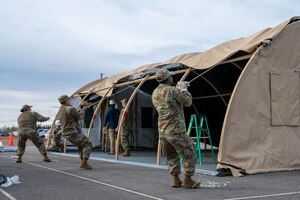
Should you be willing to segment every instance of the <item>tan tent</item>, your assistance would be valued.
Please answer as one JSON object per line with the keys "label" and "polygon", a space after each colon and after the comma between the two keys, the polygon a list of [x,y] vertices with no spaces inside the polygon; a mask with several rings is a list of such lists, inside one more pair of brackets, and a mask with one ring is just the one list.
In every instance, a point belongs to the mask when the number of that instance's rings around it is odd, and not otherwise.
{"label": "tan tent", "polygon": [[[107,90],[112,87],[117,88],[129,84],[138,83],[146,74],[150,75],[141,90],[151,95],[156,85],[153,75],[154,70],[163,66],[178,73],[174,78],[177,82],[188,68],[193,69],[186,78],[187,82],[192,80],[190,90],[193,96],[193,107],[186,109],[185,114],[188,122],[189,116],[194,113],[207,115],[213,139],[213,144],[219,147],[218,160],[218,169],[228,168],[232,171],[234,176],[238,176],[242,173],[255,173],[275,171],[300,169],[300,133],[300,93],[299,88],[300,84],[300,24],[299,17],[295,17],[290,20],[286,21],[273,28],[266,29],[247,37],[229,41],[201,53],[194,53],[176,57],[165,62],[143,66],[129,72],[121,73],[102,81],[92,89],[94,93],[100,96],[107,92],[108,96],[116,92]],[[197,76],[205,71],[205,75]]]}
{"label": "tan tent", "polygon": [[227,111],[223,126],[218,157],[219,163],[218,168],[230,167],[236,176],[240,174],[234,172],[244,172],[249,174],[263,172],[300,169],[300,84],[300,23],[299,18],[294,18],[287,22],[282,24],[277,34],[273,36],[271,42],[263,46],[251,60],[246,65],[234,89]]}

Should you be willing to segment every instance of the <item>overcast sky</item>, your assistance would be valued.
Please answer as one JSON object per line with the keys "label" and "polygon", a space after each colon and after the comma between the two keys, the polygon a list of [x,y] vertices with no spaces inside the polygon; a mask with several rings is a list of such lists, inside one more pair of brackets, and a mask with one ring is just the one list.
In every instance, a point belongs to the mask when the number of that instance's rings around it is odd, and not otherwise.
{"label": "overcast sky", "polygon": [[91,81],[98,79],[101,72],[107,77],[119,72],[133,69],[145,64],[165,61],[170,58],[184,53],[204,51],[226,41],[250,35],[268,27],[273,27],[290,18],[299,15],[300,1],[296,0],[253,0],[249,1],[233,0],[216,0],[212,1],[194,0],[70,0],[0,0],[0,127],[4,125],[16,125],[16,119],[23,104],[33,105],[34,110],[45,116],[55,116],[59,106],[57,97],[63,94],[71,95],[74,91]]}

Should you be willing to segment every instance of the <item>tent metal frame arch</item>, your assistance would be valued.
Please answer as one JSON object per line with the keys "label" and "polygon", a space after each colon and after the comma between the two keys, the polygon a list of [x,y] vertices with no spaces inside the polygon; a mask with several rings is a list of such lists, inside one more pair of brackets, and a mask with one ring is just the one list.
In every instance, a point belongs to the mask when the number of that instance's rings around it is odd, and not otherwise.
{"label": "tent metal frame arch", "polygon": [[120,124],[118,124],[118,127],[117,138],[115,150],[115,159],[118,160],[119,148],[120,136],[121,128],[125,120],[124,114],[127,112],[130,106],[132,101],[140,87],[146,82],[149,76],[148,74],[146,77],[144,77],[135,89],[131,95],[129,99],[125,108],[124,109],[123,115],[121,117]]}

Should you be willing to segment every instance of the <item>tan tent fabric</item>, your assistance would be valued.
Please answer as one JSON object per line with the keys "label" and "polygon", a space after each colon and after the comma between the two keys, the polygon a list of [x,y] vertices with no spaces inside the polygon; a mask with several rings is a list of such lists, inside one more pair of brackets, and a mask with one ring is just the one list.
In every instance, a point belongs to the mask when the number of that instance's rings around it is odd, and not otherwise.
{"label": "tan tent fabric", "polygon": [[[152,69],[160,65],[168,64],[173,63],[181,63],[181,62],[194,56],[200,54],[198,53],[188,53],[178,56],[177,56],[166,61],[161,63],[156,63],[144,65],[135,69],[132,70],[132,71],[120,73],[108,78],[100,83],[94,88],[93,87],[93,92],[100,96],[103,96],[109,88],[113,86],[114,83],[118,83],[119,80],[125,77],[142,72]],[[110,96],[112,92],[112,90],[106,95],[109,96]]]}
{"label": "tan tent fabric", "polygon": [[190,67],[197,69],[205,69],[213,66],[219,63],[233,54],[239,51],[245,51],[249,53],[253,53],[262,41],[269,38],[273,38],[275,36],[285,27],[288,21],[283,23],[272,29],[266,29],[259,32],[248,37],[238,39],[226,42],[222,44],[208,50],[200,54],[194,56],[189,59],[183,61],[182,63]]}
{"label": "tan tent fabric", "polygon": [[270,45],[262,48],[256,56],[248,63],[240,77],[230,101],[224,123],[219,149],[218,159],[219,161],[218,168],[231,168],[235,173],[234,175],[238,176],[238,172],[255,173],[286,170],[300,169],[300,91],[300,77],[296,70],[300,70],[300,20],[287,26],[274,38]]}
{"label": "tan tent fabric", "polygon": [[[95,93],[100,96],[104,96],[108,89],[110,88],[121,79],[129,75],[131,75],[127,72],[122,72],[124,73],[120,73],[106,79],[99,84],[95,87],[92,90],[93,93]],[[109,96],[110,96],[112,92],[112,90],[110,90],[110,92],[106,95]]]}
{"label": "tan tent fabric", "polygon": [[[234,53],[242,50],[250,53],[255,51],[256,47],[264,40],[268,38],[272,38],[281,31],[288,22],[287,21],[272,29],[266,29],[248,37],[230,41],[222,44],[213,48],[202,53],[197,52],[195,53],[190,53],[174,57],[164,62],[145,65],[128,72],[120,73],[109,78],[99,84],[93,90],[97,95],[102,96],[106,93],[107,89],[111,87],[121,79],[127,76],[148,70],[156,67],[163,64],[177,63],[181,63],[195,69],[203,69],[208,68],[215,65],[228,57]],[[111,92],[106,96],[110,96],[112,91]]]}
{"label": "tan tent fabric", "polygon": [[82,87],[76,91],[70,96],[74,97],[79,96],[83,94],[85,94],[90,90],[94,88],[94,87],[105,79],[107,78],[102,78],[104,79],[98,79],[93,81]]}
{"label": "tan tent fabric", "polygon": [[[228,105],[223,125],[219,147],[218,159],[219,163],[217,169],[227,168],[231,169],[234,176],[239,176],[243,172],[250,174],[264,172],[300,169],[300,89],[300,38],[300,21],[295,20],[300,18],[296,17],[288,21],[283,22],[274,28],[265,29],[248,37],[238,39],[226,42],[208,50],[200,53],[193,53],[177,56],[164,62],[145,65],[128,72],[121,73],[106,79],[97,84],[93,89],[93,92],[101,96],[111,87],[120,80],[128,76],[137,74],[157,67],[161,65],[173,63],[181,63],[189,67],[196,69],[206,69],[217,65],[228,59],[239,51],[243,51],[253,55],[246,65],[241,73],[233,91]],[[270,44],[260,45],[265,39],[270,39]]]}
{"label": "tan tent fabric", "polygon": [[202,53],[199,52],[196,52],[192,53],[187,53],[182,55],[176,56],[162,63],[163,64],[177,63],[181,63],[186,60],[198,55]]}

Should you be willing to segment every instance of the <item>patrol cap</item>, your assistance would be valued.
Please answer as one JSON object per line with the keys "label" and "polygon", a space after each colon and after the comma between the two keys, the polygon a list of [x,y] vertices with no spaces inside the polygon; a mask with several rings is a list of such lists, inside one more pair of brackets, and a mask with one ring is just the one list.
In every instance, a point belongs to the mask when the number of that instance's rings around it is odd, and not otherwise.
{"label": "patrol cap", "polygon": [[60,126],[61,124],[60,120],[56,120],[55,123],[56,126]]}
{"label": "patrol cap", "polygon": [[127,99],[125,98],[120,101],[122,103],[127,103]]}
{"label": "patrol cap", "polygon": [[174,73],[167,70],[168,69],[163,68],[161,69],[157,72],[155,76],[156,76],[156,80],[159,82],[165,81],[167,79],[172,75],[174,75]]}
{"label": "patrol cap", "polygon": [[58,97],[58,101],[62,104],[63,103],[67,100],[71,98],[70,97],[66,95],[61,95],[63,96]]}
{"label": "patrol cap", "polygon": [[111,105],[115,105],[115,101],[114,100],[110,100],[109,103]]}
{"label": "patrol cap", "polygon": [[33,106],[27,105],[23,105],[20,111],[23,112],[31,108]]}

